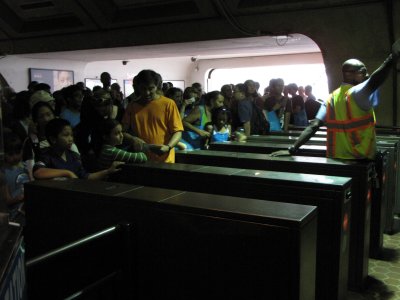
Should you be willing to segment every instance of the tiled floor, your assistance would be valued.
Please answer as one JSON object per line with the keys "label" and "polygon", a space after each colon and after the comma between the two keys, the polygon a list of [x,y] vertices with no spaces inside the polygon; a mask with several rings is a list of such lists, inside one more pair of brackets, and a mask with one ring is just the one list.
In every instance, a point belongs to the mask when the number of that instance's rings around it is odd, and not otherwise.
{"label": "tiled floor", "polygon": [[369,282],[367,290],[362,293],[357,293],[349,292],[348,300],[365,300],[363,299],[372,300],[400,300],[400,232],[393,235],[384,235],[384,248],[382,260],[369,259]]}

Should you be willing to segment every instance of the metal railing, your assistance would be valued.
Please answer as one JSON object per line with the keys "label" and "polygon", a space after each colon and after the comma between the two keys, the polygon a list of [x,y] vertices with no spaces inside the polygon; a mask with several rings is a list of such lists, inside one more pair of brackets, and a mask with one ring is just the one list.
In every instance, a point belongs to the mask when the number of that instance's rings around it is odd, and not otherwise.
{"label": "metal railing", "polygon": [[120,224],[105,229],[72,242],[48,252],[33,258],[26,262],[27,273],[28,299],[36,299],[40,293],[40,299],[83,299],[87,296],[93,300],[93,294],[108,294],[114,299],[128,299],[130,294],[129,290],[129,286],[126,282],[130,276],[130,271],[131,265],[129,256],[130,248],[130,224]]}

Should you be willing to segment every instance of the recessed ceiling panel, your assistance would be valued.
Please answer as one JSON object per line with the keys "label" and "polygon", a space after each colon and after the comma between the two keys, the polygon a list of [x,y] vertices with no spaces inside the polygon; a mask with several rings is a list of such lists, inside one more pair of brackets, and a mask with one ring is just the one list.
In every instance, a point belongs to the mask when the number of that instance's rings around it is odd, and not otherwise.
{"label": "recessed ceiling panel", "polygon": [[64,16],[52,17],[43,19],[31,20],[24,22],[20,30],[20,33],[39,32],[48,31],[50,26],[52,31],[60,30],[64,30],[66,28],[72,29],[81,27],[83,25],[79,19],[74,15],[70,14]]}
{"label": "recessed ceiling panel", "polygon": [[175,21],[194,18],[193,17],[199,17],[200,11],[197,5],[196,1],[185,0],[169,1],[127,1],[104,0],[100,1],[91,1],[97,12],[103,16],[105,22],[99,23],[100,28],[108,27],[111,28],[117,28],[123,26],[131,26],[143,24],[157,24],[169,21]]}
{"label": "recessed ceiling panel", "polygon": [[165,18],[170,19],[171,17],[184,16],[188,17],[192,15],[199,14],[199,10],[195,2],[191,1],[179,1],[181,2],[167,3],[167,2],[155,4],[151,7],[141,6],[136,6],[129,9],[126,8],[119,11],[116,15],[114,19],[116,22],[128,19],[133,16],[133,19],[140,20],[146,20],[144,19],[152,20],[153,22],[157,19],[163,19]]}
{"label": "recessed ceiling panel", "polygon": [[4,24],[3,29],[11,38],[20,38],[34,36],[42,36],[75,32],[79,30],[83,31],[88,30],[93,30],[94,26],[89,17],[84,12],[80,6],[75,1],[57,0],[5,0],[0,2],[0,21]]}
{"label": "recessed ceiling panel", "polygon": [[38,0],[34,1],[20,0],[5,0],[1,2],[3,2],[22,20],[31,18],[44,17],[48,17],[59,14],[63,13],[62,9],[59,9],[56,4],[57,0],[56,1],[52,0]]}

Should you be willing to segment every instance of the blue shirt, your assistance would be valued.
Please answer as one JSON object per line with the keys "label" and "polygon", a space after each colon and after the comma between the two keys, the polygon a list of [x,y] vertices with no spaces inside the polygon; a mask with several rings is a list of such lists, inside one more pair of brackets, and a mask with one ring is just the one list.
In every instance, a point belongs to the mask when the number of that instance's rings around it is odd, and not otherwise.
{"label": "blue shirt", "polygon": [[72,128],[73,128],[78,124],[80,123],[80,113],[78,112],[74,112],[67,108],[60,113],[60,117],[63,119],[68,120],[70,123]]}
{"label": "blue shirt", "polygon": [[[3,167],[1,170],[2,174],[3,174],[9,189],[11,197],[15,198],[24,194],[24,183],[29,182],[29,176],[27,171],[23,164],[19,164],[21,165],[10,167]],[[15,216],[19,207],[21,206],[21,202],[7,206],[10,213],[11,217]]]}
{"label": "blue shirt", "polygon": [[253,108],[252,105],[252,100],[250,99],[244,99],[238,102],[238,112],[239,120],[241,124],[252,121],[251,120]]}
{"label": "blue shirt", "polygon": [[88,178],[89,175],[83,167],[81,162],[80,155],[70,150],[65,150],[66,160],[62,158],[51,148],[49,148],[35,163],[33,168],[33,172],[41,168],[64,169],[68,170],[74,173],[77,177],[85,179]]}
{"label": "blue shirt", "polygon": [[230,136],[230,132],[229,127],[225,126],[226,130],[225,132],[219,132],[215,125],[214,127],[213,132],[211,139],[212,142],[224,142],[229,140]]}

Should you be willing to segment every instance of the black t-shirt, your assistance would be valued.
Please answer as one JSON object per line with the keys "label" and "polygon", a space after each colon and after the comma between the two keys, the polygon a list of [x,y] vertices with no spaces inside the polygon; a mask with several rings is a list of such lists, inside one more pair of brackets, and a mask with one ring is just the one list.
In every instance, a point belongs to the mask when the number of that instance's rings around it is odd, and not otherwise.
{"label": "black t-shirt", "polygon": [[292,110],[295,110],[296,107],[300,107],[300,109],[304,109],[305,106],[304,101],[302,97],[298,95],[296,95],[291,98],[292,104]]}
{"label": "black t-shirt", "polygon": [[275,110],[276,113],[278,117],[284,112],[288,112],[291,113],[292,111],[292,107],[290,99],[287,98],[283,96],[279,98],[278,98],[274,96],[271,96],[267,98],[264,103],[264,109],[266,109],[268,111],[272,111],[272,108],[279,102],[283,103],[282,104],[280,109]]}
{"label": "black t-shirt", "polygon": [[315,117],[321,105],[322,104],[317,101],[309,98],[305,103],[305,108],[307,116],[307,119],[310,120],[315,119]]}

